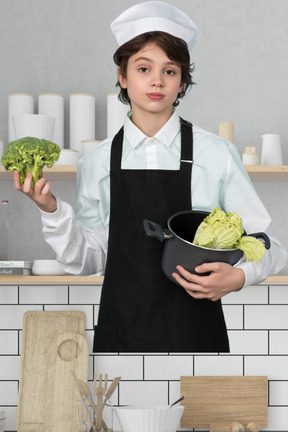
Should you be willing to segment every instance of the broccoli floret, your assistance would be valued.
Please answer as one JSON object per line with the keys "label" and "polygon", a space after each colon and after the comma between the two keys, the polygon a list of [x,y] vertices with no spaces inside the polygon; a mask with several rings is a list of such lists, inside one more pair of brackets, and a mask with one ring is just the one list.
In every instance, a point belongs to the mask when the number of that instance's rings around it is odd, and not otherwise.
{"label": "broccoli floret", "polygon": [[25,137],[8,143],[6,150],[3,152],[2,163],[5,169],[11,171],[18,171],[20,175],[20,181],[23,186],[28,171],[32,173],[32,188],[34,188],[35,183],[40,179],[43,168],[46,164],[47,168],[51,168],[53,164],[60,157],[60,148],[58,145],[47,140],[33,137]]}

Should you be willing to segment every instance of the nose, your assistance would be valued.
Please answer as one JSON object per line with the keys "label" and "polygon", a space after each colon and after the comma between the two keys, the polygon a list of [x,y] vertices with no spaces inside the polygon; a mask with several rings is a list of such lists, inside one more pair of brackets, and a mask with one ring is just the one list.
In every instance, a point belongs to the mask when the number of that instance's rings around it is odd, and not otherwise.
{"label": "nose", "polygon": [[163,73],[160,71],[154,71],[153,76],[151,78],[151,85],[155,87],[163,87],[164,83],[163,77]]}

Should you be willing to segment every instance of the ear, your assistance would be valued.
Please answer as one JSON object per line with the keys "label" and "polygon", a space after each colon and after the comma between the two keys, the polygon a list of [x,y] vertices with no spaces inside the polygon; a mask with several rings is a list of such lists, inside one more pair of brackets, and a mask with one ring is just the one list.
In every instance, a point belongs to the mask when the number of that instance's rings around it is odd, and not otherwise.
{"label": "ear", "polygon": [[184,87],[184,83],[182,82],[181,81],[179,88],[178,93],[181,93],[182,92]]}
{"label": "ear", "polygon": [[120,84],[121,88],[127,89],[125,88],[127,88],[127,84],[126,79],[121,73],[120,68],[119,66],[117,72],[118,76],[118,80]]}

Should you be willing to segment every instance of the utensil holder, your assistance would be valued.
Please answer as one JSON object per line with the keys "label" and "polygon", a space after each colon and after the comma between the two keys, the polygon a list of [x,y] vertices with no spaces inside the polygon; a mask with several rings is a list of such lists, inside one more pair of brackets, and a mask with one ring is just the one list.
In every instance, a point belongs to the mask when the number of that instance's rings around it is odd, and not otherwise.
{"label": "utensil holder", "polygon": [[101,429],[96,429],[96,414],[91,405],[87,399],[79,399],[77,408],[78,412],[77,411],[78,417],[78,428],[79,432],[93,432],[93,424],[96,432],[113,432],[113,406],[108,398],[107,401],[103,409],[102,414],[102,424]]}

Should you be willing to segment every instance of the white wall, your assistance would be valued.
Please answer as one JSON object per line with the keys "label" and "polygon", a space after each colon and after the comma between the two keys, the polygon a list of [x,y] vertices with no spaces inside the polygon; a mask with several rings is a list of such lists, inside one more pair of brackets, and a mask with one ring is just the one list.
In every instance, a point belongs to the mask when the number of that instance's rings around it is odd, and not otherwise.
{"label": "white wall", "polygon": [[[242,154],[246,145],[255,145],[261,152],[261,134],[266,133],[277,133],[281,135],[284,163],[288,165],[288,130],[287,126],[288,104],[288,58],[287,54],[288,38],[287,22],[288,14],[288,2],[283,0],[183,0],[170,0],[171,4],[177,5],[193,18],[202,34],[191,55],[196,67],[194,78],[197,84],[180,104],[179,114],[196,124],[217,134],[219,121],[233,121],[235,126],[235,142]],[[108,93],[115,91],[116,71],[112,56],[117,46],[109,27],[111,21],[126,8],[138,2],[134,0],[11,0],[0,0],[0,136],[7,144],[8,134],[8,94],[14,92],[26,92],[35,95],[35,113],[37,108],[38,94],[44,92],[57,92],[65,95],[65,146],[69,147],[69,93],[86,92],[96,94],[96,139],[103,139],[106,135],[106,98]],[[19,259],[51,258],[55,255],[43,241],[39,213],[33,204],[14,190],[12,182],[0,182],[0,199],[9,199],[14,210],[15,224],[19,232],[17,247],[13,246],[13,257]],[[288,248],[288,231],[284,222],[288,215],[287,182],[259,182],[255,186],[273,218],[275,233]],[[54,194],[74,205],[75,201],[75,182],[54,182],[52,188]],[[288,265],[281,273],[288,274]]]}
{"label": "white wall", "polygon": [[[241,150],[246,145],[261,145],[261,133],[281,133],[285,159],[288,164],[288,132],[286,119],[288,111],[288,84],[287,80],[288,64],[287,52],[288,38],[287,24],[288,3],[284,0],[192,0],[169,0],[173,4],[184,10],[197,23],[202,35],[191,54],[196,66],[194,77],[197,84],[179,107],[182,115],[196,124],[214,132],[218,132],[218,122],[225,120],[235,121],[235,139]],[[36,96],[41,92],[55,92],[64,93],[66,101],[66,144],[69,144],[68,111],[68,97],[70,93],[81,91],[96,94],[96,133],[98,140],[106,137],[106,94],[115,90],[116,70],[112,57],[117,46],[109,27],[110,23],[126,8],[138,2],[134,0],[36,0],[0,0],[0,50],[1,54],[0,81],[0,137],[7,139],[7,100],[9,92],[30,92]]]}

